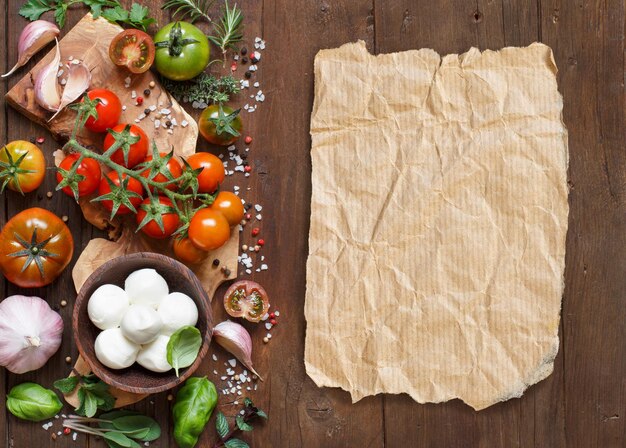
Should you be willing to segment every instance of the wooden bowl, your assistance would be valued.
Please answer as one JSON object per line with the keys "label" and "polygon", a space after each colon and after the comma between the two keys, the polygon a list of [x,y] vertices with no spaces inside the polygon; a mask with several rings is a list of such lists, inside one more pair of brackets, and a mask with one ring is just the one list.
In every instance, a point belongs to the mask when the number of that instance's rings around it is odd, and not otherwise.
{"label": "wooden bowl", "polygon": [[[208,350],[213,330],[213,319],[209,299],[200,282],[191,270],[172,258],[154,253],[144,252],[119,257],[107,262],[94,271],[86,281],[78,294],[73,311],[73,334],[80,354],[89,365],[93,373],[109,385],[125,391],[140,394],[149,394],[161,392],[172,388],[184,382],[200,365]],[[176,377],[174,370],[163,373],[152,372],[135,363],[129,368],[118,370],[111,369],[103,365],[96,357],[94,347],[95,339],[101,331],[89,319],[87,309],[88,300],[96,289],[105,284],[113,284],[124,288],[125,279],[133,272],[145,268],[153,268],[165,279],[171,292],[182,292],[194,300],[198,309],[198,321],[196,325],[203,336],[203,342],[198,357],[192,365],[180,372],[180,378]]]}

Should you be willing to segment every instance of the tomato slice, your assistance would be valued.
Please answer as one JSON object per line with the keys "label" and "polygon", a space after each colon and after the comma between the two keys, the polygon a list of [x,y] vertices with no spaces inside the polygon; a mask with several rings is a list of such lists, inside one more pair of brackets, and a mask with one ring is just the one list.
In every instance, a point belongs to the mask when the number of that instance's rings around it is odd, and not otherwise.
{"label": "tomato slice", "polygon": [[268,295],[262,286],[253,281],[245,280],[241,280],[230,286],[224,297],[224,305],[227,313],[233,317],[242,317],[247,320],[253,322],[259,322],[268,311],[270,306]]}
{"label": "tomato slice", "polygon": [[145,32],[135,29],[128,29],[118,34],[112,41],[109,47],[109,57],[114,64],[120,66],[125,66],[131,73],[143,73],[147,71],[153,63],[155,55],[155,46],[151,37]]}

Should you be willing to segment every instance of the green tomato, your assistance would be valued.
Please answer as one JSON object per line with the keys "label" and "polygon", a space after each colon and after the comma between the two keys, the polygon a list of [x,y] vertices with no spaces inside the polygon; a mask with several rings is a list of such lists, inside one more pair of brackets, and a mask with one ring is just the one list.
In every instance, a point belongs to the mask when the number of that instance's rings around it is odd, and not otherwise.
{"label": "green tomato", "polygon": [[208,39],[200,29],[188,22],[177,21],[169,24],[160,29],[154,37],[156,49],[155,66],[158,72],[166,78],[177,81],[189,80],[200,74],[207,67],[210,57],[210,49]]}
{"label": "green tomato", "polygon": [[62,403],[54,392],[35,383],[26,382],[12,388],[7,396],[6,403],[6,407],[12,414],[21,419],[37,422],[54,417],[62,408]]}

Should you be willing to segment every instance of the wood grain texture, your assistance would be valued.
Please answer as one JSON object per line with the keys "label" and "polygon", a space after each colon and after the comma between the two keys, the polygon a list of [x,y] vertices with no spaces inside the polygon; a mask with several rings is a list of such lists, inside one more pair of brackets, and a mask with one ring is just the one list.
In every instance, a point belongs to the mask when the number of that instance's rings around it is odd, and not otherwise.
{"label": "wood grain texture", "polygon": [[[247,132],[255,138],[248,157],[254,171],[246,184],[229,177],[228,186],[239,184],[246,188],[246,201],[264,204],[262,228],[270,270],[250,276],[264,285],[282,318],[269,345],[257,344],[264,330],[246,323],[255,340],[254,363],[266,380],[251,398],[270,414],[269,422],[244,437],[254,447],[513,447],[623,447],[626,439],[626,157],[624,26],[624,1],[496,0],[442,0],[438,2],[419,0],[251,0],[245,2],[247,45],[258,34],[268,42],[257,76],[268,98],[255,114],[245,114]],[[495,49],[509,45],[526,45],[537,40],[552,46],[559,71],[559,88],[564,96],[564,121],[569,131],[571,193],[560,350],[553,375],[526,391],[524,396],[477,413],[459,402],[419,405],[405,396],[376,396],[351,405],[348,394],[334,389],[318,389],[304,373],[303,348],[306,326],[303,315],[310,189],[309,122],[313,96],[312,62],[316,51],[363,38],[372,52],[387,52],[428,46],[442,53],[466,51],[470,46]],[[44,194],[55,186],[50,175],[37,193],[22,198],[14,193],[4,194],[0,222],[25,207],[39,205],[69,216],[78,253],[98,231],[86,224],[72,200],[56,193],[49,201]],[[10,447],[104,447],[104,442],[79,437],[78,444],[61,437],[55,442],[38,425],[24,423],[8,415],[0,421],[0,445]],[[77,356],[71,333],[66,331],[60,352],[39,372],[23,375],[0,374],[0,387],[7,388],[29,379],[47,386],[70,371],[64,356]],[[21,0],[0,0],[6,14],[4,31],[7,47],[0,50],[4,68],[14,65],[18,37],[25,22],[17,15]],[[171,404],[163,392],[132,406],[158,419],[165,433],[152,447],[174,447],[170,418]],[[6,109],[0,133],[7,140],[46,134],[12,110]],[[69,270],[48,289],[26,291],[47,297],[53,306],[65,297],[74,302]],[[159,10],[160,2],[143,0],[163,25],[168,16]],[[197,445],[204,447],[216,439],[211,426]],[[218,300],[212,303],[216,323],[226,317]],[[5,295],[25,291],[3,282],[0,289]],[[220,408],[232,416],[237,409],[222,398]],[[70,13],[67,29],[83,15],[82,9]],[[208,356],[200,369],[210,375],[214,365]],[[69,329],[71,307],[59,309]],[[50,152],[56,145],[48,138],[43,146]],[[211,346],[222,362],[227,355]],[[249,231],[242,234],[242,242],[251,242]]]}

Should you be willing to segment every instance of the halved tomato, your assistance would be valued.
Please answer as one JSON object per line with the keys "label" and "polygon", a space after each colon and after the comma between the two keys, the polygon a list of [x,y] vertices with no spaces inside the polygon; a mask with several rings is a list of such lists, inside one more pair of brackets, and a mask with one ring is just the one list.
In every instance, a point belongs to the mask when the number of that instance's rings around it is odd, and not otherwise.
{"label": "halved tomato", "polygon": [[236,282],[227,289],[224,298],[224,305],[228,314],[233,317],[242,317],[247,320],[253,322],[259,322],[268,311],[270,306],[268,295],[261,285],[253,281],[246,280],[242,280]]}
{"label": "halved tomato", "polygon": [[109,56],[112,62],[118,66],[125,66],[131,73],[144,73],[150,68],[154,60],[155,54],[155,46],[151,37],[145,32],[135,29],[129,29],[123,31],[114,37],[109,47]]}

